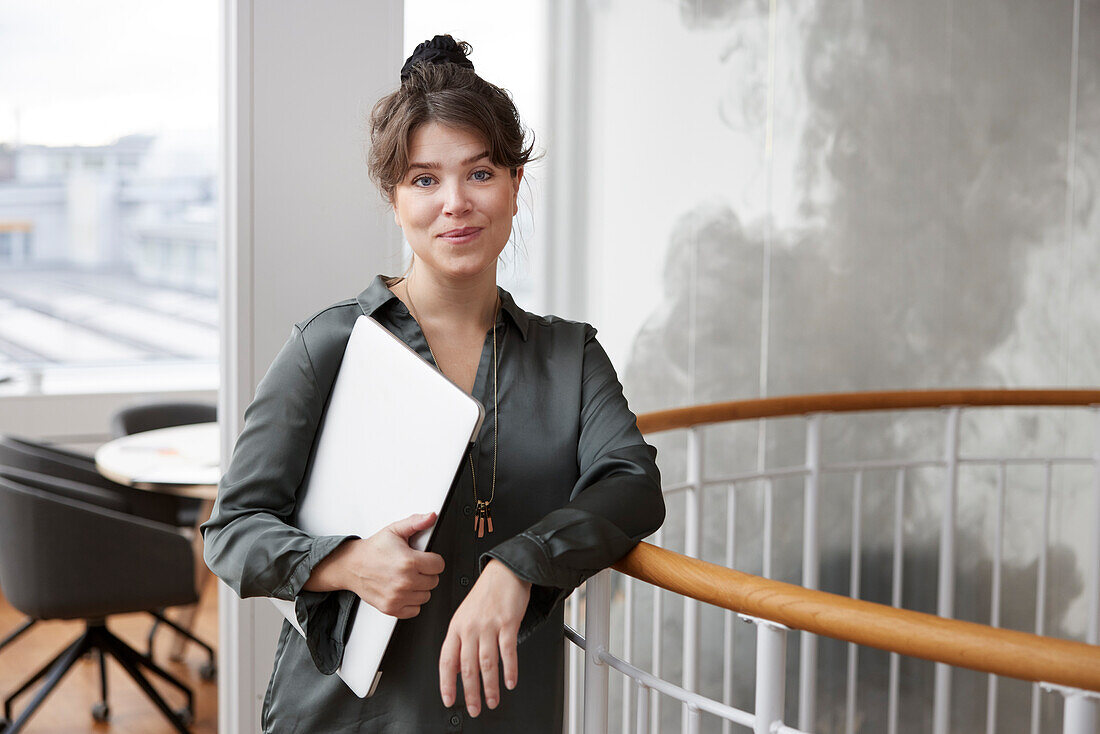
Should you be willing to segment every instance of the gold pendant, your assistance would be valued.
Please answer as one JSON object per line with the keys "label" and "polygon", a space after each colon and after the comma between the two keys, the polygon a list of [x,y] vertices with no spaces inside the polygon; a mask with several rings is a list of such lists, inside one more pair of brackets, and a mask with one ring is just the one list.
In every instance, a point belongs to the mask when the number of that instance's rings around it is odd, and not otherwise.
{"label": "gold pendant", "polygon": [[478,538],[483,538],[487,531],[490,535],[493,531],[493,526],[489,502],[477,499],[476,503],[474,529]]}

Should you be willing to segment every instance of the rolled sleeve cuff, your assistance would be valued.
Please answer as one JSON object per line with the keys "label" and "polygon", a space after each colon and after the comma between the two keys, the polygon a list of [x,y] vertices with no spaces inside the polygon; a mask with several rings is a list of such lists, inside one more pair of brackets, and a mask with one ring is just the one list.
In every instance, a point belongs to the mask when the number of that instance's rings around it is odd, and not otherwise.
{"label": "rolled sleeve cuff", "polygon": [[303,591],[295,598],[295,612],[298,622],[305,634],[305,641],[315,666],[320,673],[327,675],[335,673],[340,666],[359,600],[353,592],[346,590],[319,592]]}
{"label": "rolled sleeve cuff", "polygon": [[320,536],[313,541],[308,553],[294,568],[284,588],[287,595],[294,598],[296,618],[305,635],[307,648],[318,671],[326,675],[331,675],[339,668],[359,600],[353,592],[346,590],[320,592],[306,591],[302,589],[318,563],[345,541],[357,536]]}

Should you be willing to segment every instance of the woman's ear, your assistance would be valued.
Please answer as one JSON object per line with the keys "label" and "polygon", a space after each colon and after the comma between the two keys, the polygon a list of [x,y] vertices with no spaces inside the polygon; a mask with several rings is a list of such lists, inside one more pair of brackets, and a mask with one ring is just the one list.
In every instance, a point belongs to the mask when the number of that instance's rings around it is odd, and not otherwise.
{"label": "woman's ear", "polygon": [[524,173],[524,166],[519,166],[512,177],[513,189],[513,217],[518,213],[518,194],[520,186]]}
{"label": "woman's ear", "polygon": [[396,225],[400,228],[402,226],[395,199],[395,195],[391,194],[388,200],[389,205],[393,213],[394,220]]}

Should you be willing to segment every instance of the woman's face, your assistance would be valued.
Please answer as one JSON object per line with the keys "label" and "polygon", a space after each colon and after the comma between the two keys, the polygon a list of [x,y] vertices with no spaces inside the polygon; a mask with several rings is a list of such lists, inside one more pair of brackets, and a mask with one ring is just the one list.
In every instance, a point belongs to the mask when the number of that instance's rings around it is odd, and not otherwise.
{"label": "woman's face", "polygon": [[414,129],[409,142],[409,169],[395,188],[392,201],[396,223],[401,227],[420,265],[426,266],[445,278],[458,279],[478,276],[494,266],[510,236],[513,217],[518,210],[517,199],[523,168],[513,177],[508,169],[495,166],[490,160],[487,142],[478,133],[429,122]]}

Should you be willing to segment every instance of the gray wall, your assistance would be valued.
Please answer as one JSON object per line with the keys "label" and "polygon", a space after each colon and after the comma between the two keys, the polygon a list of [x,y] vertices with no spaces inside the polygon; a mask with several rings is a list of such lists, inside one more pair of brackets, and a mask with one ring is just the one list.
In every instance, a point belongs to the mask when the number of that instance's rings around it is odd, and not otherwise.
{"label": "gray wall", "polygon": [[[225,208],[223,241],[221,414],[224,418],[223,456],[228,456],[256,386],[295,322],[329,304],[358,294],[377,272],[392,272],[399,260],[400,235],[367,176],[364,160],[364,116],[375,99],[396,86],[401,58],[402,0],[366,3],[326,0],[306,4],[289,0],[227,0],[223,5],[223,144]],[[258,732],[260,707],[271,670],[281,617],[267,601],[239,599],[224,585],[219,598],[219,732]]]}

